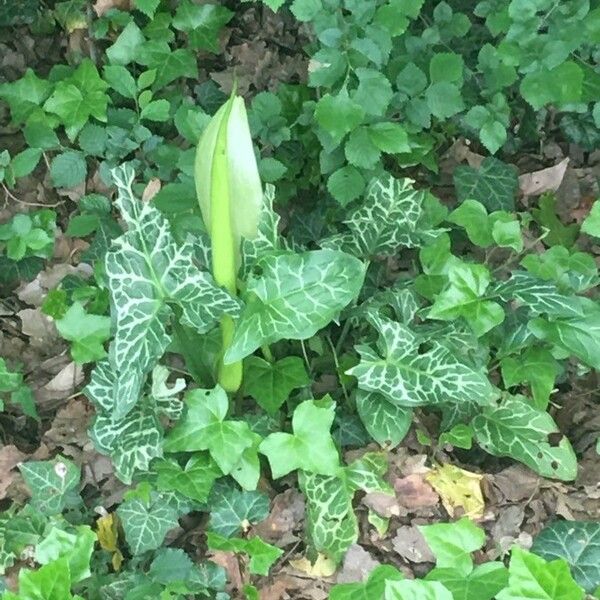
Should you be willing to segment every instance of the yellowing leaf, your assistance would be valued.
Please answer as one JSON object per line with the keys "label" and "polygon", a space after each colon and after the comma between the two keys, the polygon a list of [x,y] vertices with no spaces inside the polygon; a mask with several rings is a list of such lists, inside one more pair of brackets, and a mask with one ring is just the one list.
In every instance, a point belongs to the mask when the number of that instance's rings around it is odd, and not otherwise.
{"label": "yellowing leaf", "polygon": [[335,562],[324,555],[319,553],[315,563],[311,563],[309,559],[305,557],[295,560],[290,560],[290,565],[294,568],[304,573],[314,579],[331,576],[336,570]]}
{"label": "yellowing leaf", "polygon": [[113,553],[112,560],[112,564],[115,571],[119,571],[123,560],[123,556],[118,547],[118,516],[112,512],[101,517],[97,521],[97,537],[101,547],[105,550]]}
{"label": "yellowing leaf", "polygon": [[452,518],[457,508],[462,508],[462,514],[472,519],[482,519],[485,505],[481,489],[482,475],[470,472],[449,464],[432,469],[426,476],[426,479],[439,495],[445,508]]}

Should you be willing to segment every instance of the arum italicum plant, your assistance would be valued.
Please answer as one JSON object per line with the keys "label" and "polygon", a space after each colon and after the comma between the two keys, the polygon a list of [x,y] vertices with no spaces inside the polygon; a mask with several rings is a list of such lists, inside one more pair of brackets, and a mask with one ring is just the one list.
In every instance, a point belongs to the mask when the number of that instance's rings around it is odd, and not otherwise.
{"label": "arum italicum plant", "polygon": [[[237,274],[241,261],[241,238],[250,239],[256,238],[263,195],[243,98],[235,95],[235,89],[230,98],[215,114],[201,137],[197,149],[195,165],[195,178],[197,194],[202,215],[211,239],[213,276],[217,284],[224,287],[233,295],[237,295]],[[242,361],[224,365],[223,356],[231,343],[234,331],[234,321],[229,315],[221,319],[222,349],[218,375],[219,384],[230,393],[238,390],[242,379]]]}

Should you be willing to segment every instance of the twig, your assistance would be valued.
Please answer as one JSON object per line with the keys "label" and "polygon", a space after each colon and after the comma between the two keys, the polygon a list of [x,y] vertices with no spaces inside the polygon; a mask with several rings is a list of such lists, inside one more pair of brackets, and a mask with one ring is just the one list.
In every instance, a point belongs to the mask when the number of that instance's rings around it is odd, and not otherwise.
{"label": "twig", "polygon": [[1,185],[5,195],[4,207],[8,206],[8,198],[26,206],[32,206],[36,207],[49,208],[57,207],[63,204],[63,201],[51,204],[43,203],[29,202],[18,198],[8,189],[3,182]]}

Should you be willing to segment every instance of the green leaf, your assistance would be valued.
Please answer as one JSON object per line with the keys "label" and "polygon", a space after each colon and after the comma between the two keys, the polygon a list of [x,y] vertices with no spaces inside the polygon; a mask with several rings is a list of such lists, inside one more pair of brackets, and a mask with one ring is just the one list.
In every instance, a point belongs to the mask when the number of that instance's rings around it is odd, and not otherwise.
{"label": "green leaf", "polygon": [[[346,373],[357,376],[360,388],[368,391],[379,392],[395,405],[407,408],[419,406],[434,406],[447,403],[468,402],[485,405],[493,395],[491,386],[483,370],[477,370],[460,361],[458,357],[438,341],[429,337],[422,339],[404,325],[378,316],[372,316],[368,319],[380,334],[377,352],[367,345],[361,345],[356,348],[361,356],[361,362]],[[419,347],[424,341],[429,346],[428,350],[419,352]]]}
{"label": "green leaf", "polygon": [[160,4],[160,0],[134,0],[134,4],[135,8],[144,14],[151,19],[154,17],[156,11]]}
{"label": "green leaf", "polygon": [[501,323],[504,319],[504,311],[500,305],[486,299],[486,291],[490,283],[491,278],[488,270],[484,265],[459,262],[451,266],[447,273],[448,285],[438,294],[432,307],[428,314],[430,319],[453,320],[459,317],[463,317],[479,338]]}
{"label": "green leaf", "polygon": [[501,361],[501,369],[503,381],[506,388],[525,383],[530,384],[535,407],[544,411],[548,405],[551,393],[554,388],[556,379],[562,372],[560,365],[554,358],[548,348],[532,346],[528,348],[518,357],[506,356]]}
{"label": "green leaf", "polygon": [[584,363],[596,369],[600,369],[600,342],[598,337],[600,330],[600,306],[589,299],[577,298],[585,310],[583,317],[549,319],[537,318],[530,321],[529,328],[538,338],[556,345],[566,352],[575,356]]}
{"label": "green leaf", "polygon": [[152,203],[142,203],[134,197],[132,190],[134,172],[129,166],[113,170],[113,175],[118,191],[117,204],[128,227],[128,232],[114,241],[110,252],[106,254],[105,265],[112,302],[112,315],[116,328],[116,333],[109,350],[110,365],[114,372],[113,419],[119,419],[126,415],[138,400],[145,377],[165,351],[170,341],[166,328],[174,305],[181,311],[181,322],[201,333],[206,333],[224,313],[236,313],[237,302],[214,284],[211,275],[197,269],[192,258],[195,251],[191,242],[178,246],[172,236],[168,221]]}
{"label": "green leaf", "polygon": [[145,42],[139,49],[135,59],[137,63],[156,70],[156,78],[153,85],[153,89],[157,90],[164,87],[179,77],[197,78],[198,74],[196,57],[190,49],[186,48],[171,49],[167,42],[159,40],[151,40]]}
{"label": "green leaf", "polygon": [[169,120],[170,105],[169,101],[165,99],[159,99],[148,103],[142,110],[139,118],[157,122],[163,122]]}
{"label": "green leaf", "polygon": [[22,78],[12,82],[0,84],[0,98],[9,104],[11,112],[12,122],[17,125],[25,122],[28,118],[48,97],[52,90],[52,83],[43,79],[38,78],[32,69],[28,69]]}
{"label": "green leaf", "polygon": [[225,537],[230,537],[246,530],[250,524],[255,524],[265,519],[269,514],[269,497],[257,491],[242,491],[231,485],[224,484],[216,485],[211,494],[208,503],[210,510],[209,528],[216,533]]}
{"label": "green leaf", "polygon": [[245,297],[247,302],[237,322],[232,342],[225,355],[225,362],[230,363],[243,359],[263,344],[270,344],[283,339],[307,339],[334,319],[360,292],[364,276],[364,267],[358,259],[344,253],[330,250],[320,250],[276,256],[269,256],[258,261],[247,280]]}
{"label": "green leaf", "polygon": [[393,96],[392,87],[388,79],[381,73],[373,69],[359,67],[355,69],[355,73],[358,78],[359,82],[358,86],[352,97],[353,101],[363,108],[365,113],[369,115],[379,116],[383,116]]}
{"label": "green leaf", "polygon": [[[478,444],[488,452],[496,456],[507,456],[520,461],[542,476],[568,481],[573,480],[577,473],[577,462],[575,454],[568,439],[561,435],[558,428],[550,415],[529,405],[524,397],[509,397],[497,407],[484,407],[483,412],[472,420],[472,424]],[[554,442],[552,437],[559,437],[560,441]]]}
{"label": "green leaf", "polygon": [[595,237],[600,237],[600,201],[598,200],[593,204],[589,214],[587,216],[583,222],[581,226],[581,231],[586,234],[591,235]]}
{"label": "green leaf", "polygon": [[356,128],[362,121],[366,111],[356,102],[350,99],[346,93],[343,92],[335,96],[327,94],[320,99],[317,104],[315,110],[315,118],[319,126],[331,136],[333,142],[337,145],[344,137],[348,133]]}
{"label": "green leaf", "polygon": [[556,207],[557,197],[551,193],[546,193],[539,198],[539,208],[532,208],[531,212],[536,222],[548,230],[547,234],[543,240],[549,246],[560,245],[571,248],[574,244],[579,234],[579,226],[575,223],[565,226],[557,216]]}
{"label": "green leaf", "polygon": [[52,150],[57,148],[60,144],[58,137],[49,123],[50,119],[45,115],[41,116],[33,114],[28,118],[23,130],[23,134],[28,145],[33,148],[40,148],[43,150]]}
{"label": "green leaf", "polygon": [[220,49],[219,44],[219,35],[223,26],[231,20],[233,13],[225,7],[217,4],[208,4],[198,5],[188,1],[183,1],[179,6],[172,23],[174,28],[185,31],[189,34],[189,38],[192,48],[218,53]]}
{"label": "green leaf", "polygon": [[244,363],[244,392],[254,398],[261,407],[270,414],[274,414],[289,397],[292,390],[303,387],[309,384],[310,380],[306,372],[303,360],[299,357],[289,356],[273,363],[255,356],[249,356]]}
{"label": "green leaf", "polygon": [[109,317],[100,316],[87,313],[80,302],[75,302],[69,308],[61,320],[56,321],[56,325],[61,337],[72,342],[71,347],[71,355],[77,364],[83,364],[100,360],[106,355],[103,345],[110,336],[111,321]]}
{"label": "green leaf", "polygon": [[555,104],[559,106],[569,103],[577,102],[581,99],[584,74],[579,65],[573,61],[565,61],[551,69],[541,68],[526,74],[521,82],[520,89],[521,95],[536,111],[548,104]]}
{"label": "green leaf", "polygon": [[277,479],[296,469],[300,469],[312,473],[326,475],[334,475],[339,468],[339,456],[330,432],[334,417],[334,404],[321,408],[312,400],[302,402],[295,410],[292,419],[293,434],[278,432],[270,434],[260,445],[260,452],[266,455],[269,461],[273,477]]}
{"label": "green leaf", "polygon": [[403,93],[410,97],[415,97],[425,90],[427,86],[427,77],[423,71],[413,63],[410,63],[401,70],[396,80],[396,86],[399,92]]}
{"label": "green leaf", "polygon": [[371,436],[379,445],[391,448],[396,447],[404,438],[408,432],[412,423],[412,411],[398,406],[390,402],[386,397],[381,394],[358,389],[356,393],[356,408],[362,422]]}
{"label": "green leaf", "polygon": [[14,156],[11,162],[11,166],[15,179],[29,175],[36,167],[39,162],[42,152],[41,148],[28,148]]}
{"label": "green leaf", "polygon": [[350,231],[330,238],[322,245],[343,250],[360,257],[369,258],[380,255],[391,256],[395,254],[399,247],[418,247],[435,238],[438,234],[429,221],[427,212],[428,196],[426,192],[414,189],[412,179],[396,179],[391,176],[385,176],[371,181],[362,204],[349,214],[345,223]]}
{"label": "green leaf", "polygon": [[453,523],[442,523],[426,526],[419,526],[419,530],[423,535],[436,559],[436,567],[455,569],[465,577],[471,572],[473,565],[471,554],[481,548],[485,542],[485,531],[467,518],[463,518]]}
{"label": "green leaf", "polygon": [[80,152],[69,150],[55,156],[52,160],[50,168],[50,173],[53,185],[62,188],[72,188],[77,186],[85,181],[87,174],[87,166],[84,155]]}
{"label": "green leaf", "polygon": [[490,211],[501,210],[514,211],[514,201],[518,186],[518,178],[514,168],[492,157],[487,157],[482,163],[478,170],[465,166],[460,166],[455,169],[454,176],[454,182],[459,200],[473,199],[479,201]]}
{"label": "green leaf", "polygon": [[492,600],[496,594],[508,585],[508,570],[501,562],[489,562],[477,566],[466,576],[462,571],[452,568],[435,568],[427,574],[426,579],[440,582],[451,592],[454,600]]}
{"label": "green leaf", "polygon": [[451,592],[440,583],[436,581],[410,580],[403,580],[399,581],[390,581],[386,583],[385,589],[384,600],[453,600]]}
{"label": "green leaf", "polygon": [[164,443],[164,451],[169,452],[189,452],[207,449],[224,474],[229,474],[236,466],[240,460],[245,449],[253,445],[253,435],[246,422],[229,420],[225,419],[229,406],[227,394],[219,385],[212,390],[192,390],[186,394],[184,399],[187,406],[187,411],[179,422],[169,433]]}
{"label": "green leaf", "polygon": [[181,467],[175,459],[163,459],[153,463],[152,469],[157,473],[157,489],[165,491],[175,491],[197,502],[204,503],[208,498],[214,483],[222,474],[217,465],[207,453],[196,453],[188,459],[184,467]]}
{"label": "green leaf", "polygon": [[75,600],[70,592],[71,584],[71,579],[68,559],[65,556],[49,564],[43,566],[36,570],[21,569],[19,573],[19,596],[14,596],[15,599],[50,600]]}
{"label": "green leaf", "polygon": [[109,85],[113,89],[126,98],[135,99],[137,96],[137,86],[135,80],[127,68],[120,65],[106,65],[103,70],[104,79]]}
{"label": "green leaf", "polygon": [[144,501],[140,499],[127,499],[117,508],[117,513],[122,524],[128,546],[133,554],[137,555],[150,550],[155,550],[161,546],[168,531],[178,526],[176,510],[159,494],[152,494],[151,498]]}
{"label": "green leaf", "polygon": [[256,536],[250,539],[230,538],[225,538],[213,532],[207,532],[207,542],[209,549],[230,552],[245,553],[250,557],[249,566],[250,573],[266,576],[274,562],[283,554],[282,550],[263,541],[260,537]]}
{"label": "green leaf", "polygon": [[149,574],[153,579],[165,585],[174,582],[186,582],[190,581],[192,572],[194,569],[194,564],[185,551],[179,548],[162,548],[156,552],[156,556],[152,562],[150,567]]}
{"label": "green leaf", "polygon": [[397,123],[387,122],[372,124],[368,128],[368,132],[371,142],[381,151],[392,154],[410,152],[411,148],[410,144],[408,140],[408,135],[403,126]]}
{"label": "green leaf", "polygon": [[334,172],[329,178],[327,184],[327,189],[332,195],[342,206],[346,206],[350,202],[354,200],[360,196],[364,190],[365,186],[365,182],[359,170],[352,166],[345,166]]}
{"label": "green leaf", "polygon": [[600,523],[589,521],[576,522],[556,521],[546,526],[535,538],[531,551],[546,560],[562,559],[566,560],[577,583],[589,593],[593,593],[600,585]]}
{"label": "green leaf", "polygon": [[330,592],[329,600],[372,600],[376,598],[382,598],[386,585],[386,581],[398,581],[403,579],[403,575],[394,567],[390,565],[380,565],[371,571],[366,581],[359,583],[338,584],[333,587]]}
{"label": "green leaf", "polygon": [[322,2],[319,0],[294,0],[291,6],[291,10],[294,16],[300,21],[309,21],[315,18],[316,15],[323,10]]}
{"label": "green leaf", "polygon": [[430,79],[432,83],[443,82],[453,82],[462,81],[464,62],[461,55],[450,52],[442,52],[434,54],[429,64]]}
{"label": "green leaf", "polygon": [[73,506],[81,502],[77,493],[80,477],[80,469],[70,461],[58,455],[53,461],[29,461],[20,465],[19,469],[31,494],[31,504],[41,512],[48,515],[61,513],[64,508]]}
{"label": "green leaf", "polygon": [[133,20],[126,25],[113,44],[106,49],[106,55],[112,65],[127,65],[135,60],[141,45],[145,42],[145,38],[141,30]]}
{"label": "green leaf", "polygon": [[108,85],[100,76],[95,65],[91,60],[86,58],[69,77],[58,82],[52,94],[44,104],[44,109],[48,112],[54,113],[61,119],[70,140],[74,140],[77,134],[92,116],[102,122],[108,120],[106,115],[108,100],[106,92]]}
{"label": "green leaf", "polygon": [[345,154],[349,163],[359,168],[370,169],[374,168],[380,159],[381,153],[379,149],[372,143],[367,127],[359,127],[350,133],[350,135],[345,145]]}
{"label": "green leaf", "polygon": [[563,560],[556,560],[548,563],[543,559],[515,546],[512,550],[509,568],[509,586],[497,594],[497,600],[520,600],[524,598],[528,600],[583,600],[584,592],[576,583],[571,576],[568,563]]}
{"label": "green leaf", "polygon": [[426,90],[425,95],[429,109],[434,116],[440,119],[447,119],[462,111],[465,108],[459,87],[456,84],[445,81],[431,84]]}
{"label": "green leaf", "polygon": [[494,241],[491,230],[488,213],[484,205],[476,200],[469,199],[465,199],[457,208],[448,215],[447,220],[460,226],[465,229],[469,240],[474,244],[481,247],[486,248],[492,245]]}

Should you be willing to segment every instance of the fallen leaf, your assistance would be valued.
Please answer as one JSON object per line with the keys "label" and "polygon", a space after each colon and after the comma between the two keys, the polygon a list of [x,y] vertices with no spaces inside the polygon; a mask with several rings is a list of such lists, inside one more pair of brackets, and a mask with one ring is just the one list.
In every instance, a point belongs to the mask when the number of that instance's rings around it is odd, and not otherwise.
{"label": "fallen leaf", "polygon": [[381,492],[373,492],[365,494],[361,501],[363,504],[376,513],[381,516],[387,518],[400,515],[400,508],[397,499],[393,496],[389,494]]}
{"label": "fallen leaf", "polygon": [[233,552],[215,550],[210,552],[210,560],[220,566],[224,568],[227,573],[227,580],[232,587],[237,590],[241,590],[244,584],[240,569],[239,563],[236,556]]}
{"label": "fallen leaf", "polygon": [[58,410],[50,428],[44,435],[44,440],[48,442],[50,447],[73,445],[83,448],[88,443],[89,439],[87,431],[92,415],[92,411],[87,403],[78,397],[70,400],[67,404]]}
{"label": "fallen leaf", "polygon": [[119,571],[123,560],[123,556],[118,546],[118,516],[114,513],[109,513],[99,518],[96,523],[97,531],[97,538],[102,549],[112,553],[111,563],[115,571]]}
{"label": "fallen leaf", "polygon": [[400,505],[408,509],[413,509],[436,506],[440,499],[438,495],[425,479],[426,474],[422,473],[416,473],[397,479],[394,483],[394,488]]}
{"label": "fallen leaf", "polygon": [[417,527],[413,526],[400,526],[397,531],[396,535],[392,540],[392,544],[395,552],[404,558],[414,563],[435,562],[435,558],[423,536]]}
{"label": "fallen leaf", "polygon": [[273,500],[269,516],[264,520],[254,526],[254,532],[264,540],[271,543],[277,542],[281,547],[292,541],[289,537],[294,531],[300,528],[300,524],[304,516],[305,508],[305,503],[303,495],[294,488],[289,488],[282,493],[277,495]]}
{"label": "fallen leaf", "polygon": [[21,319],[22,325],[22,333],[30,338],[30,344],[35,347],[45,349],[57,347],[57,341],[60,339],[53,320],[41,312],[39,308],[34,309],[23,309],[16,314]]}
{"label": "fallen leaf", "polygon": [[0,447],[0,500],[5,498],[7,490],[13,482],[18,473],[12,471],[27,455],[18,450],[17,446],[11,445]]}
{"label": "fallen leaf", "polygon": [[486,487],[491,489],[486,490],[486,497],[490,497],[497,503],[519,502],[533,497],[543,483],[541,478],[528,468],[521,465],[512,465],[499,473],[492,475],[486,475],[485,480],[488,485]]}
{"label": "fallen leaf", "polygon": [[150,179],[143,192],[142,197],[142,202],[146,203],[151,201],[158,193],[161,189],[161,180],[155,177]]}
{"label": "fallen leaf", "polygon": [[336,565],[332,560],[321,554],[318,554],[317,560],[313,563],[306,557],[289,561],[289,564],[295,569],[307,575],[308,577],[317,579],[319,578],[332,576],[336,570]]}
{"label": "fallen leaf", "polygon": [[570,159],[567,157],[556,165],[537,171],[523,174],[519,176],[519,189],[522,196],[537,196],[549,191],[557,191],[563,180]]}
{"label": "fallen leaf", "polygon": [[342,568],[337,577],[337,583],[349,583],[360,582],[367,577],[372,570],[381,564],[381,563],[373,558],[370,553],[366,551],[363,547],[357,544],[353,544],[348,550],[345,556]]}
{"label": "fallen leaf", "polygon": [[483,517],[485,506],[481,486],[482,475],[470,472],[450,464],[447,464],[433,469],[426,475],[426,479],[439,495],[446,510],[451,517],[455,516],[457,509],[462,509],[460,514],[476,520]]}
{"label": "fallen leaf", "polygon": [[105,14],[105,13],[114,8],[121,10],[130,10],[130,0],[96,0],[95,5],[94,3],[93,8],[99,18]]}
{"label": "fallen leaf", "polygon": [[510,505],[499,509],[498,515],[492,527],[491,532],[493,539],[496,540],[510,536],[517,537],[520,531],[521,525],[525,516],[525,511],[523,505]]}

